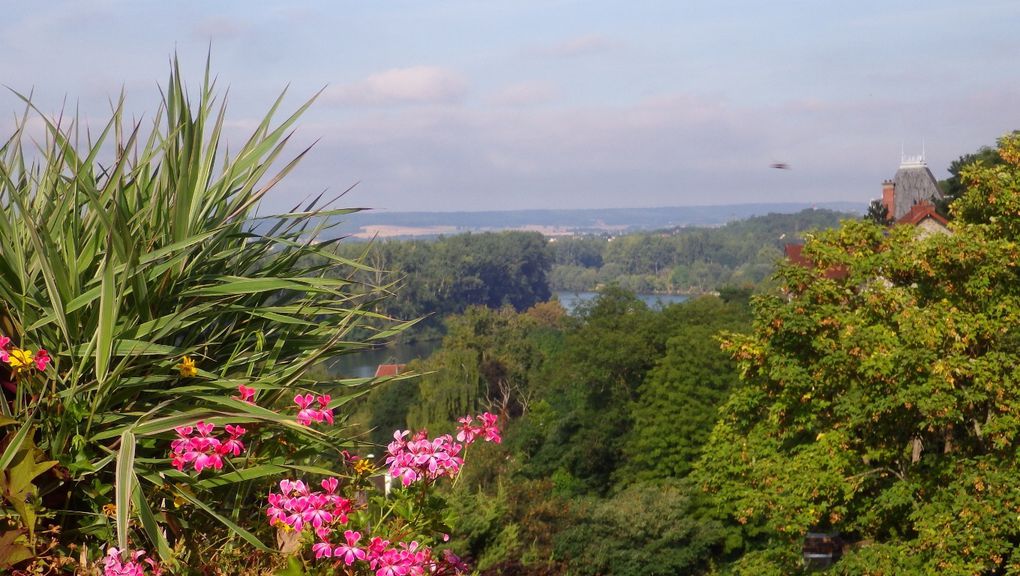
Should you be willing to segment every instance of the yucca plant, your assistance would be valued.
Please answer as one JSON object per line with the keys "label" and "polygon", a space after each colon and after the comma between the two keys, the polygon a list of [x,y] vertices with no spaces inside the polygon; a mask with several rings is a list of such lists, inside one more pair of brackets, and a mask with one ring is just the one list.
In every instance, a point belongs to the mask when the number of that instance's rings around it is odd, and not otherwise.
{"label": "yucca plant", "polygon": [[[274,125],[282,94],[247,140],[234,151],[224,148],[225,103],[217,99],[208,68],[199,94],[192,101],[175,61],[160,109],[147,125],[125,123],[122,98],[105,127],[93,134],[76,119],[45,117],[26,99],[25,114],[0,152],[0,328],[19,348],[46,347],[53,363],[42,373],[16,378],[0,371],[10,382],[0,407],[0,480],[22,489],[19,510],[0,498],[0,510],[17,527],[0,534],[0,544],[31,551],[37,515],[60,527],[66,542],[104,541],[116,529],[121,548],[131,539],[146,539],[167,559],[174,543],[187,542],[189,529],[224,527],[223,534],[263,547],[251,530],[258,511],[242,510],[255,481],[287,472],[288,467],[327,469],[345,440],[343,425],[321,433],[274,409],[290,403],[295,390],[342,389],[329,404],[335,408],[363,391],[365,381],[317,382],[317,366],[338,355],[355,352],[396,333],[404,326],[370,312],[375,301],[387,294],[387,287],[354,283],[352,273],[366,265],[336,256],[331,241],[316,240],[335,217],[347,213],[313,199],[289,214],[258,218],[259,201],[297,164],[307,149],[286,162],[280,159],[295,122],[311,101]],[[202,480],[169,467],[166,448],[174,428],[200,420],[218,424],[248,422],[264,437],[278,435],[234,470]],[[46,137],[37,143],[25,134],[32,118],[44,120]],[[257,406],[232,397],[240,384],[257,389]]]}

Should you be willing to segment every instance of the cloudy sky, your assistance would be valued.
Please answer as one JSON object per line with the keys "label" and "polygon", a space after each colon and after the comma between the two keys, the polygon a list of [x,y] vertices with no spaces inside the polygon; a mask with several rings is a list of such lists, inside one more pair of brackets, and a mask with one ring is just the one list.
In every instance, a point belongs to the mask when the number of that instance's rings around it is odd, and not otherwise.
{"label": "cloudy sky", "polygon": [[[220,88],[229,88],[230,137],[239,140],[285,86],[291,109],[325,86],[325,90],[300,123],[295,146],[319,140],[310,156],[268,203],[281,210],[303,195],[357,186],[344,203],[395,211],[664,206],[796,201],[864,201],[880,195],[881,181],[895,173],[902,152],[920,154],[923,140],[929,164],[939,178],[950,161],[1020,126],[1020,3],[1015,0],[706,1],[458,0],[193,1],[68,0],[17,3],[7,7],[0,28],[0,80],[15,91],[30,92],[43,110],[57,111],[65,101],[98,125],[122,88],[134,114],[152,114],[174,52],[197,83],[209,45]],[[3,93],[0,108],[9,119],[20,108],[14,95]],[[770,169],[773,162],[789,163],[791,170]]]}

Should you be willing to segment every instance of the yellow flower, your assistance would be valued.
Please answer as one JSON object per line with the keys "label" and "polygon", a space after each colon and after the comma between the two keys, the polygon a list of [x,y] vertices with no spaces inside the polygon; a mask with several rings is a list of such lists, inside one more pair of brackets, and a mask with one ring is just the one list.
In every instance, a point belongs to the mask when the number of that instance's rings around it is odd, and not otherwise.
{"label": "yellow flower", "polygon": [[188,356],[184,356],[181,361],[181,363],[175,366],[179,370],[181,377],[193,377],[197,375],[197,370],[195,362]]}
{"label": "yellow flower", "polygon": [[12,348],[9,353],[9,358],[8,362],[15,374],[17,374],[31,366],[34,360],[33,352],[29,350],[17,348]]}
{"label": "yellow flower", "polygon": [[354,469],[357,474],[365,474],[371,472],[374,468],[372,464],[369,460],[362,459],[355,462]]}

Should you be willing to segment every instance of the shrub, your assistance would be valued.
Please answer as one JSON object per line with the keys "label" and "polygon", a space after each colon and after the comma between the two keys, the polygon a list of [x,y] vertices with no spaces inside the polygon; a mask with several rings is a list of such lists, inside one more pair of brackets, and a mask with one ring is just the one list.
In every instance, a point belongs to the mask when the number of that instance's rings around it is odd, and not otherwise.
{"label": "shrub", "polygon": [[[228,151],[223,134],[226,107],[216,96],[208,71],[196,99],[187,94],[176,62],[152,125],[127,124],[121,100],[105,127],[93,133],[77,119],[41,116],[29,100],[13,135],[0,149],[0,328],[15,349],[47,349],[53,361],[40,373],[15,374],[13,363],[0,366],[0,379],[8,381],[0,408],[0,479],[18,492],[0,505],[14,526],[0,533],[0,543],[24,556],[39,551],[38,524],[57,526],[63,543],[112,542],[115,528],[120,549],[146,538],[163,561],[184,553],[197,562],[231,542],[242,541],[268,552],[248,515],[270,480],[302,466],[319,473],[330,473],[346,440],[343,425],[324,429],[305,426],[274,409],[290,404],[294,393],[335,391],[324,408],[335,409],[363,391],[366,381],[320,382],[311,377],[319,362],[362,349],[402,328],[369,311],[387,288],[352,282],[352,272],[367,266],[335,256],[331,242],[316,239],[344,210],[331,209],[318,198],[281,217],[258,217],[258,202],[295,166],[307,150],[284,162],[281,156],[295,121],[311,100],[281,122],[273,124],[282,96],[243,144]],[[171,469],[167,447],[175,429],[201,420],[217,426],[246,424],[246,440],[258,450],[222,457],[223,473],[210,477]],[[29,150],[27,130],[38,118],[46,128],[37,150]],[[243,401],[237,387],[251,390],[259,405]]]}

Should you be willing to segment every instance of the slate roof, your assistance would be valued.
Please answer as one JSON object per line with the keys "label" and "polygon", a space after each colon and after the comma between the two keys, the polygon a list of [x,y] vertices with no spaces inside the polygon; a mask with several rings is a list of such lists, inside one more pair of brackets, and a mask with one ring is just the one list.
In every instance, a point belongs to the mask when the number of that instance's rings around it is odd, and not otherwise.
{"label": "slate roof", "polygon": [[898,170],[894,178],[895,185],[894,208],[893,219],[898,221],[910,212],[915,204],[934,202],[943,198],[935,178],[926,165],[922,164],[902,165]]}

